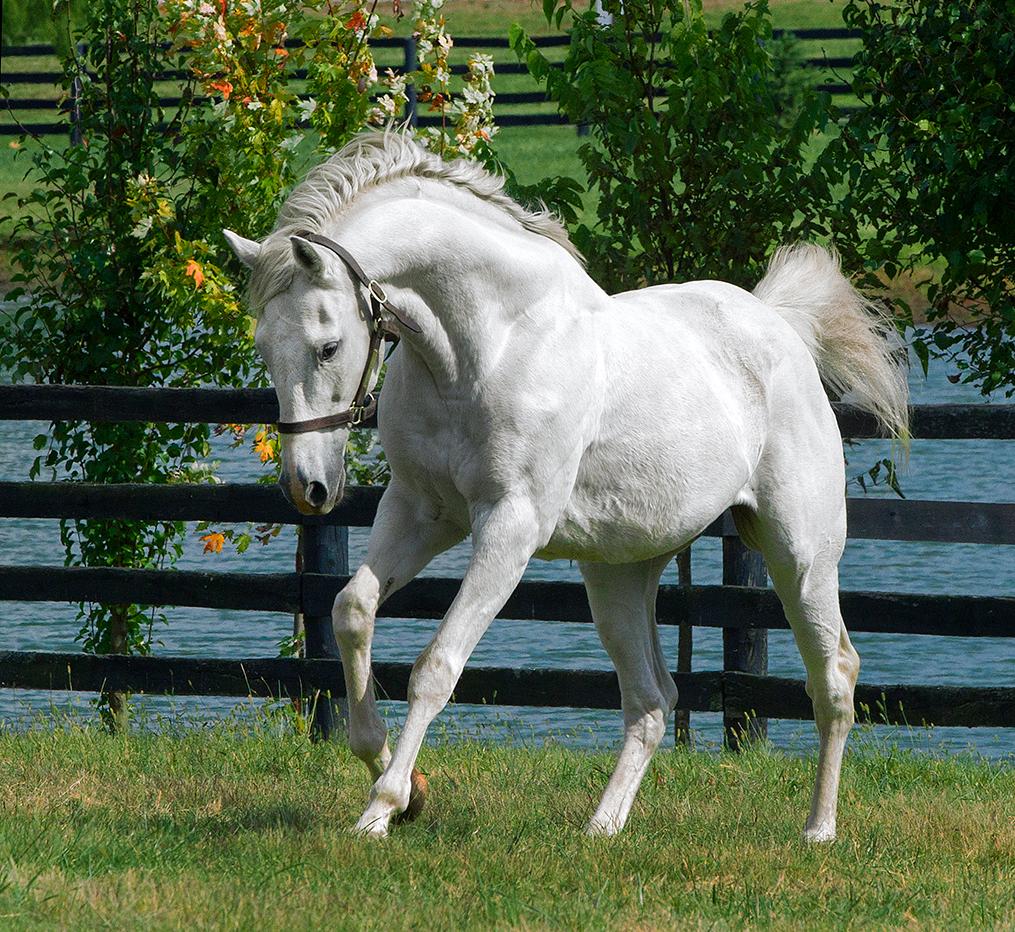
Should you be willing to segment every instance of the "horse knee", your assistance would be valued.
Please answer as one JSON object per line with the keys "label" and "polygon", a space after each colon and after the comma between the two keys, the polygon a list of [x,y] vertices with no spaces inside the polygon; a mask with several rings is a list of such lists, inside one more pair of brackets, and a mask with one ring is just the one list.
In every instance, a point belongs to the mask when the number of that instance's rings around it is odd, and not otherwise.
{"label": "horse knee", "polygon": [[631,713],[626,716],[627,720],[626,731],[628,737],[633,738],[651,753],[659,746],[665,736],[668,711],[661,694],[657,701],[649,707]]}
{"label": "horse knee", "polygon": [[838,725],[851,725],[854,719],[853,690],[854,680],[836,670],[831,671],[816,684],[809,680],[807,692],[811,696],[817,726],[821,729]]}
{"label": "horse knee", "polygon": [[368,646],[372,635],[375,612],[375,602],[360,595],[351,584],[337,594],[332,612],[333,627],[336,639],[340,645],[355,649],[361,649]]}

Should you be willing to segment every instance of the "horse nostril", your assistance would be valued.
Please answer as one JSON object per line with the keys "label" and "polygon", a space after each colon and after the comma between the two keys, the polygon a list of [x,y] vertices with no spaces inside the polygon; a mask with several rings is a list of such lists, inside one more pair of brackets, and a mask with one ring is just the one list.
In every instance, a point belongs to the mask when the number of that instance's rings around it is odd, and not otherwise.
{"label": "horse nostril", "polygon": [[312,506],[316,508],[322,507],[327,501],[328,495],[326,485],[315,481],[308,484],[306,488],[305,495],[307,502]]}

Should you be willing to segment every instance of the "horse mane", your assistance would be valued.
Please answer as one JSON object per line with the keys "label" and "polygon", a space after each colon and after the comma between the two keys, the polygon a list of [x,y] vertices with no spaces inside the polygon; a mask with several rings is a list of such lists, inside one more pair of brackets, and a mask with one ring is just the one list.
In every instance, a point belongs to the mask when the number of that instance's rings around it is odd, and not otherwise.
{"label": "horse mane", "polygon": [[263,242],[250,278],[248,300],[253,312],[258,313],[271,298],[290,287],[295,267],[289,237],[301,231],[320,232],[344,210],[365,190],[405,178],[424,178],[452,184],[499,208],[526,229],[556,242],[580,262],[582,258],[560,221],[547,209],[527,210],[504,193],[504,178],[491,173],[475,162],[464,159],[447,161],[417,143],[409,133],[390,129],[360,134],[331,157],[314,167],[294,189],[281,208],[274,229]]}

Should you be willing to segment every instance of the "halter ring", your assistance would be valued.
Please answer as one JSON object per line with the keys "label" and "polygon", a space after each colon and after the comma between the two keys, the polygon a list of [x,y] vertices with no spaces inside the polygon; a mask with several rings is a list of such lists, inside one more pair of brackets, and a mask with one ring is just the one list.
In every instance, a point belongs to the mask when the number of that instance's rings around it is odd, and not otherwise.
{"label": "halter ring", "polygon": [[380,283],[372,279],[368,283],[368,289],[371,295],[382,305],[386,305],[387,301],[387,295]]}

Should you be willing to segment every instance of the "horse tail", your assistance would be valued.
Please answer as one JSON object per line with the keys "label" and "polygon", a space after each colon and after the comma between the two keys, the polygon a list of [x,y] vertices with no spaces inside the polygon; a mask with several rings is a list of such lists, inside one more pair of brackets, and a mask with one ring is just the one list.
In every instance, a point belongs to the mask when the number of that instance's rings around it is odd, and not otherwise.
{"label": "horse tail", "polygon": [[875,416],[886,432],[907,447],[910,438],[908,401],[907,364],[894,327],[883,305],[868,299],[855,289],[842,273],[838,254],[812,243],[778,248],[763,278],[752,293],[786,320],[806,344],[826,385],[840,397],[847,396],[862,409]]}

